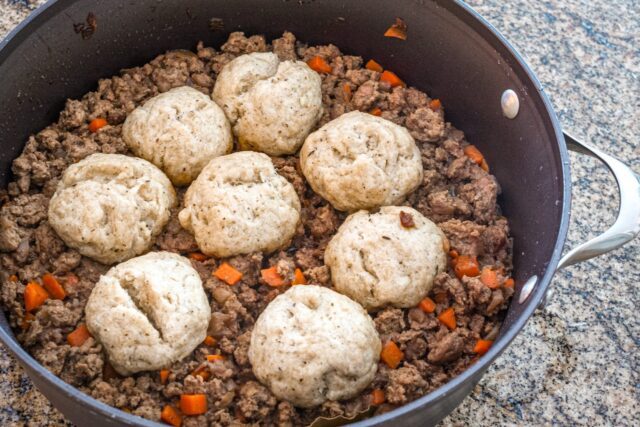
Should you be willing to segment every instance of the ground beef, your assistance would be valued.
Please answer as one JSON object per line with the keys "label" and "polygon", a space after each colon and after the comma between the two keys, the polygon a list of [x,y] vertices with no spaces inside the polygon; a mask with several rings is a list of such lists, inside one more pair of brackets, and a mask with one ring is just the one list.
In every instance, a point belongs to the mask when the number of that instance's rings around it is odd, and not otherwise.
{"label": "ground beef", "polygon": [[424,390],[427,386],[427,383],[416,367],[406,362],[402,367],[389,371],[389,381],[386,387],[386,398],[389,403],[394,404],[403,404],[424,394]]}
{"label": "ground beef", "polygon": [[427,107],[421,106],[410,113],[407,117],[405,123],[411,134],[417,141],[432,142],[436,141],[444,135],[445,130],[445,126],[443,118],[443,114],[441,109],[435,111]]}
{"label": "ground beef", "polygon": [[400,333],[405,327],[404,312],[402,309],[384,309],[377,314],[374,320],[375,326],[383,341],[385,341],[384,338],[396,333]]}
{"label": "ground beef", "polygon": [[427,359],[429,362],[439,364],[445,362],[449,362],[459,357],[463,350],[464,344],[465,344],[462,338],[461,338],[456,331],[445,334],[444,337],[438,339],[430,345],[429,353]]}
{"label": "ground beef", "polygon": [[280,60],[297,60],[297,57],[295,49],[296,40],[295,36],[291,33],[287,32],[280,38],[273,41],[272,44],[273,52],[277,54]]}
{"label": "ground beef", "polygon": [[165,229],[164,233],[160,235],[156,241],[157,246],[162,250],[165,250],[186,253],[194,252],[199,250],[193,235],[182,228],[178,220],[177,214],[183,206],[181,206],[171,211],[171,218]]}
{"label": "ground beef", "polygon": [[308,222],[308,229],[311,235],[315,237],[320,237],[329,235],[333,233],[337,230],[339,223],[339,218],[335,210],[329,203],[314,210],[314,214]]}
{"label": "ground beef", "polygon": [[[384,390],[387,402],[376,410],[383,412],[422,396],[466,369],[474,360],[473,346],[477,339],[495,339],[514,289],[503,286],[492,290],[476,277],[456,277],[451,268],[437,276],[430,297],[437,303],[433,314],[417,308],[401,309],[387,308],[371,314],[383,342],[394,341],[404,354],[404,361],[394,370],[381,363],[373,383],[358,397],[344,402],[326,402],[318,408],[300,409],[278,399],[253,376],[247,354],[254,322],[268,303],[289,287],[271,288],[260,279],[260,270],[273,265],[289,281],[298,267],[309,283],[331,287],[330,273],[323,260],[326,245],[346,217],[312,191],[301,173],[297,156],[272,159],[279,173],[292,183],[302,203],[302,221],[289,249],[268,255],[258,253],[222,260],[202,258],[193,237],[181,227],[177,218],[185,189],[178,189],[179,205],[153,248],[190,256],[211,301],[212,315],[208,333],[218,341],[212,346],[203,344],[185,359],[170,366],[167,382],[163,385],[157,372],[146,372],[123,378],[112,369],[100,344],[91,338],[79,347],[71,347],[65,337],[84,321],[84,307],[95,283],[108,267],[83,257],[63,244],[47,222],[47,206],[65,168],[95,152],[130,154],[121,138],[122,124],[128,114],[152,96],[186,84],[209,95],[222,67],[240,54],[273,50],[282,60],[307,60],[317,55],[329,62],[333,72],[321,75],[325,111],[318,126],[348,111],[379,108],[383,117],[408,128],[421,150],[424,173],[423,183],[406,202],[440,225],[456,253],[477,257],[481,265],[496,269],[502,281],[510,275],[512,244],[507,223],[496,202],[500,189],[495,178],[464,155],[465,135],[445,121],[443,108],[431,108],[432,98],[413,87],[392,87],[379,80],[381,74],[364,68],[362,57],[343,55],[336,46],[305,46],[289,32],[268,44],[264,37],[232,33],[219,52],[198,42],[195,53],[181,50],[162,54],[143,66],[124,70],[117,76],[99,81],[97,89],[78,100],[68,100],[57,121],[28,139],[22,154],[12,162],[14,179],[0,195],[0,301],[20,342],[45,367],[69,383],[105,403],[155,421],[164,405],[176,405],[181,393],[205,393],[210,408],[205,415],[184,418],[183,426],[249,424],[306,425],[318,417],[353,416],[369,408],[372,388]],[[44,272],[54,273],[68,294],[63,301],[51,299],[28,317],[23,309],[23,293],[28,280],[40,281]],[[232,287],[211,275],[224,260],[243,273],[242,280]],[[450,306],[456,312],[457,328],[451,332],[436,317]],[[90,120],[104,117],[109,124],[94,134],[87,129]],[[206,361],[207,354],[222,354],[224,361]],[[344,90],[346,84],[351,90],[350,97]]]}
{"label": "ground beef", "polygon": [[238,404],[238,410],[243,417],[249,420],[259,420],[269,415],[273,410],[277,402],[275,396],[265,387],[255,381],[249,381],[241,386],[239,391],[240,397]]}

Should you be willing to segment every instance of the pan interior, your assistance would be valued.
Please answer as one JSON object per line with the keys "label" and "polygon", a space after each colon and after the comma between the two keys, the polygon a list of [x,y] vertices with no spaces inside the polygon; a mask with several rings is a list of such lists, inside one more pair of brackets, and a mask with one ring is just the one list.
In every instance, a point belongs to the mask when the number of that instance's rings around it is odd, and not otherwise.
{"label": "pan interior", "polygon": [[[250,0],[231,2],[220,0],[189,0],[177,2],[159,2],[155,0],[103,2],[98,1],[60,0],[31,19],[29,26],[4,42],[0,54],[0,168],[0,184],[5,187],[11,176],[11,162],[21,151],[28,137],[56,119],[67,98],[77,98],[94,89],[99,78],[115,74],[121,69],[145,63],[160,53],[172,49],[193,49],[199,40],[210,46],[220,46],[231,31],[241,30],[249,34],[264,34],[271,40],[287,29],[309,44],[335,43],[344,52],[372,58],[400,75],[406,82],[442,100],[448,119],[465,132],[469,141],[482,151],[502,187],[501,204],[505,216],[509,219],[514,239],[514,263],[516,283],[520,286],[533,275],[544,278],[542,285],[546,286],[550,277],[547,267],[557,257],[566,229],[567,196],[564,189],[567,181],[564,146],[558,142],[558,127],[552,114],[527,70],[492,33],[461,6],[449,1],[388,1],[347,2],[335,0],[270,1]],[[512,89],[519,96],[520,112],[513,121],[504,117],[500,105],[501,95],[507,89]],[[409,28],[407,41],[383,38],[382,34],[397,17],[403,17]],[[97,30],[88,38],[74,31],[74,24],[85,22],[91,12],[97,21]],[[533,309],[527,304],[517,304],[517,293],[502,330],[516,322],[523,311]],[[6,319],[1,315],[0,324],[7,330]]]}

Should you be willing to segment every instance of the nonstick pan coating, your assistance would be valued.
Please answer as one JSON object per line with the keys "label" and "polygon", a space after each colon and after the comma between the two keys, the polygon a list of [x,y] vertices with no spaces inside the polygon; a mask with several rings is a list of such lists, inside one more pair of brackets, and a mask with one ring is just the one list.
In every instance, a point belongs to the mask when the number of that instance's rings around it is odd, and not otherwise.
{"label": "nonstick pan coating", "polygon": [[[98,79],[116,74],[120,69],[144,63],[169,49],[193,49],[199,39],[211,46],[219,46],[231,31],[244,31],[248,34],[265,34],[270,40],[288,30],[309,44],[337,44],[344,52],[372,58],[401,73],[406,82],[444,101],[448,116],[485,155],[502,187],[501,206],[509,219],[515,243],[514,265],[517,290],[499,337],[489,352],[460,376],[430,394],[382,416],[363,421],[361,425],[429,425],[437,423],[465,398],[490,364],[522,328],[544,296],[557,264],[567,231],[570,193],[567,151],[558,122],[538,81],[522,59],[492,27],[460,1],[430,1],[246,0],[118,1],[78,0],[52,0],[21,24],[0,46],[0,184],[9,183],[11,162],[20,152],[28,136],[56,119],[67,98],[77,98],[95,87]],[[18,345],[3,313],[0,317],[0,338],[25,368],[39,389],[72,421],[79,425],[158,425],[117,410],[84,395],[44,369]],[[520,99],[520,112],[514,120],[505,118],[499,104],[503,92],[511,88]],[[383,31],[400,16],[409,26],[409,38],[403,42],[382,37]],[[529,297],[519,304],[523,284],[536,275],[537,281]],[[75,32],[74,24],[87,23],[87,19],[96,21],[95,31]]]}

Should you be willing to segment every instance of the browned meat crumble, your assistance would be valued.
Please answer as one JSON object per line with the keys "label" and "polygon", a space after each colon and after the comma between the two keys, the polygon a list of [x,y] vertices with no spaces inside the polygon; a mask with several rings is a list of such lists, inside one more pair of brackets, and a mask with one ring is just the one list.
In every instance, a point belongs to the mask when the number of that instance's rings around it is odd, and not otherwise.
{"label": "browned meat crumble", "polygon": [[[500,188],[494,177],[464,155],[463,148],[467,143],[463,133],[444,121],[443,108],[431,109],[429,96],[415,88],[394,87],[379,81],[379,73],[365,69],[361,57],[345,55],[334,45],[307,47],[288,33],[268,44],[262,36],[245,37],[242,33],[233,33],[219,51],[199,43],[196,52],[171,51],[140,67],[123,70],[119,76],[100,80],[96,91],[88,93],[80,100],[68,100],[57,122],[30,137],[22,153],[13,163],[14,180],[0,195],[0,257],[2,285],[0,299],[20,342],[40,363],[63,380],[107,404],[153,420],[159,420],[162,406],[176,403],[181,393],[205,393],[208,401],[208,413],[184,418],[183,426],[258,423],[268,425],[304,425],[319,416],[352,415],[370,406],[372,389],[384,390],[387,402],[377,407],[378,414],[409,402],[437,388],[467,368],[477,356],[472,350],[477,339],[494,339],[513,290],[509,287],[487,288],[478,277],[458,279],[451,268],[437,276],[430,296],[436,303],[435,313],[427,313],[418,308],[405,309],[387,308],[372,314],[383,343],[392,339],[406,355],[403,362],[393,370],[381,361],[374,382],[359,397],[343,402],[330,401],[315,409],[298,409],[276,398],[253,377],[247,354],[252,325],[266,305],[289,286],[271,288],[260,279],[260,269],[275,265],[282,276],[291,278],[296,267],[302,270],[309,283],[331,286],[329,272],[322,259],[325,246],[345,217],[312,191],[300,171],[297,156],[273,158],[278,171],[294,185],[302,203],[302,223],[289,249],[269,255],[257,253],[225,260],[244,274],[240,283],[230,286],[211,275],[223,260],[191,261],[201,276],[213,310],[208,333],[218,341],[215,346],[200,345],[188,358],[171,366],[167,383],[162,385],[158,372],[147,372],[124,378],[111,368],[100,345],[91,338],[80,347],[70,347],[65,337],[83,322],[85,303],[98,277],[108,269],[65,246],[47,222],[47,204],[65,167],[95,152],[129,154],[120,134],[126,115],[149,98],[177,86],[188,85],[210,95],[219,70],[236,56],[251,52],[272,50],[282,59],[308,60],[317,54],[332,66],[332,73],[321,76],[325,112],[318,126],[348,111],[380,108],[382,117],[408,128],[421,150],[425,173],[422,185],[406,201],[440,226],[459,255],[477,256],[480,265],[502,270],[505,278],[511,271],[511,242],[507,223],[495,201]],[[25,319],[23,292],[29,280],[39,281],[46,271],[58,277],[68,296],[62,301],[50,299],[36,311],[33,319]],[[163,234],[157,240],[155,249],[188,254],[198,249],[193,237],[179,226],[176,209]],[[451,306],[455,311],[458,327],[451,332],[436,316]],[[101,117],[109,123],[96,134],[88,130],[90,120]],[[206,362],[206,354],[222,353],[224,362]],[[191,375],[200,368],[210,371],[209,378]]]}

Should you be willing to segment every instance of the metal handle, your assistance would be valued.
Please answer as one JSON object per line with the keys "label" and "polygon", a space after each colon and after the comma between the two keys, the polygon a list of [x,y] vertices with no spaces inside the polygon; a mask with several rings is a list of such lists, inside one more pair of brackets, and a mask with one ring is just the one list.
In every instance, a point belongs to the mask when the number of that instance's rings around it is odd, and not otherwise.
{"label": "metal handle", "polygon": [[609,252],[622,246],[634,238],[640,231],[640,181],[633,171],[622,162],[589,145],[579,141],[565,132],[564,136],[567,146],[571,150],[599,159],[611,170],[618,184],[620,201],[618,217],[612,226],[602,234],[587,242],[582,244],[568,252],[559,262],[557,270]]}

